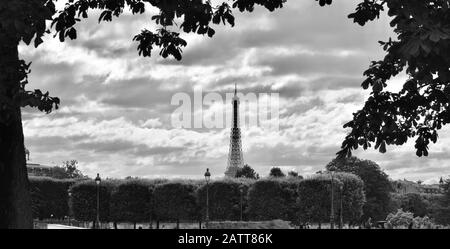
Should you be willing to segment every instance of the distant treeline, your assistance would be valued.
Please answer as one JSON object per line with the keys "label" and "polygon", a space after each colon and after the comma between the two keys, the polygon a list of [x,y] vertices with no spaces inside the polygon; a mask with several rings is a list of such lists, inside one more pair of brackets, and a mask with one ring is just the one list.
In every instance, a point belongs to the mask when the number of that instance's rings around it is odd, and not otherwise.
{"label": "distant treeline", "polygon": [[[330,215],[331,177],[327,174],[320,174],[307,179],[291,178],[271,178],[256,180],[242,178],[217,180],[209,183],[209,219],[215,221],[228,220],[235,221],[240,219],[257,221],[279,219],[290,221],[296,224],[308,222],[328,222]],[[104,180],[99,187],[100,199],[100,221],[105,222],[128,222],[135,223],[139,222],[166,221],[176,222],[183,221],[204,221],[206,212],[206,186],[205,181],[195,180],[178,180],[156,179],[152,180],[136,179],[127,180]],[[33,209],[35,217],[40,219],[51,218],[63,218],[69,215],[79,221],[96,221],[97,186],[93,180],[58,180],[50,178],[30,177],[33,202]],[[365,202],[362,180],[357,176],[346,173],[336,173],[334,180],[334,207],[336,222],[338,221],[342,203],[342,213],[344,222],[358,221],[362,214],[362,207]],[[69,199],[69,190],[72,195]]]}

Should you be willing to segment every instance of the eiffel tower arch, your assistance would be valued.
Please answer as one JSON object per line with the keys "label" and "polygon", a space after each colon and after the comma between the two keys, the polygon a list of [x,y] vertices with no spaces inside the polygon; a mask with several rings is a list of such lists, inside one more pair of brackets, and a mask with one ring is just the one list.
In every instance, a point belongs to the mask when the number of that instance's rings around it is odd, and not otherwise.
{"label": "eiffel tower arch", "polygon": [[239,120],[239,106],[240,102],[237,96],[237,88],[235,84],[235,91],[234,96],[232,100],[233,111],[232,120],[232,124],[230,138],[230,143],[228,159],[227,166],[225,173],[226,177],[236,177],[237,170],[243,167],[243,156],[242,147],[241,134]]}

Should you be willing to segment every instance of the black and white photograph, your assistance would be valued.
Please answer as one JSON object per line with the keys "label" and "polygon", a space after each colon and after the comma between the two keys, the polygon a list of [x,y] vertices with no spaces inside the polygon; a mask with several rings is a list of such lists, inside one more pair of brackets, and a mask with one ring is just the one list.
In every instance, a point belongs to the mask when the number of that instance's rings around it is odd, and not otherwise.
{"label": "black and white photograph", "polygon": [[[129,230],[147,234],[177,233],[170,245],[212,246],[212,241],[244,245],[268,245],[280,238],[276,231],[285,231],[292,236],[338,230],[353,233],[363,230],[445,230],[450,228],[450,48],[450,0],[39,0],[0,0],[0,229],[18,229]],[[222,230],[220,240],[203,234]]]}

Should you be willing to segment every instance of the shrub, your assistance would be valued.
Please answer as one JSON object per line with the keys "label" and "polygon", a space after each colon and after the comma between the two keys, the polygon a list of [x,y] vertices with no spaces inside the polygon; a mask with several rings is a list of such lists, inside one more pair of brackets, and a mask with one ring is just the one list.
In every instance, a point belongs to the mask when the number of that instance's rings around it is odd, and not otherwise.
{"label": "shrub", "polygon": [[414,217],[413,213],[409,212],[406,212],[401,209],[398,209],[396,213],[389,213],[385,221],[392,225],[393,228],[408,228],[414,221]]}
{"label": "shrub", "polygon": [[61,219],[69,215],[68,196],[68,191],[69,187],[75,183],[75,180],[60,180],[47,177],[29,177],[30,187],[30,191],[32,202],[33,216],[38,219],[53,218]]}
{"label": "shrub", "polygon": [[[310,178],[305,179],[299,183],[298,189],[297,212],[300,223],[311,222],[316,222],[320,223],[329,221],[330,213],[330,199],[331,201],[330,185],[331,181],[329,176],[325,175],[317,175]],[[337,179],[334,182],[336,187],[337,186],[342,183]],[[336,197],[338,193],[337,191],[338,187],[334,188]]]}
{"label": "shrub", "polygon": [[[304,180],[299,183],[297,205],[297,211],[299,222],[316,222],[320,223],[329,221],[331,209],[331,176],[328,174],[320,174]],[[333,191],[334,195],[334,206],[335,222],[339,221],[340,214],[341,198],[342,200],[342,212],[343,222],[354,223],[362,216],[362,208],[365,202],[365,198],[363,189],[364,187],[362,180],[358,177],[352,174],[344,173],[336,173],[334,179],[334,187]]]}
{"label": "shrub", "polygon": [[[296,185],[296,181],[289,181],[291,182],[275,179],[266,179],[257,181],[250,187],[248,195],[248,215],[251,220],[271,220],[276,219],[291,220],[293,215],[293,209],[295,206]],[[293,189],[292,186],[295,186]]]}
{"label": "shrub", "polygon": [[177,222],[181,220],[195,220],[199,219],[198,207],[196,201],[196,191],[197,187],[192,183],[186,182],[170,182],[155,186],[153,193],[154,201],[154,211],[157,219],[160,220],[171,221],[176,220]]}
{"label": "shrub", "polygon": [[[97,212],[97,187],[96,183],[92,180],[86,180],[73,185],[70,189],[72,193],[71,204],[72,209],[75,219],[79,221],[95,221]],[[101,222],[110,221],[110,203],[111,193],[114,187],[118,183],[115,181],[102,181],[99,187],[99,217]]]}
{"label": "shrub", "polygon": [[110,209],[111,215],[111,219],[117,222],[133,222],[133,223],[146,221],[144,222],[150,221],[151,209],[150,201],[151,199],[151,194],[150,190],[151,186],[148,182],[139,180],[129,180],[121,183],[117,186],[112,193],[111,198]]}
{"label": "shrub", "polygon": [[[352,174],[346,173],[337,173],[336,177],[342,184],[342,199],[343,223],[347,222],[353,224],[360,220],[363,214],[363,208],[365,201],[364,184],[360,177]],[[340,202],[341,194],[341,192],[336,200]],[[340,204],[338,208],[340,211]]]}
{"label": "shrub", "polygon": [[366,197],[366,201],[363,207],[363,220],[370,218],[374,220],[383,220],[390,211],[390,194],[393,190],[392,185],[390,182],[387,174],[383,172],[379,165],[372,161],[368,160],[362,160],[355,157],[335,159],[330,162],[326,167],[327,170],[333,169],[340,172],[345,172],[354,174],[360,177],[364,183],[364,192]]}
{"label": "shrub", "polygon": [[[241,188],[242,190],[242,204],[243,218],[246,217],[245,210],[247,206],[247,194],[249,186],[253,181],[245,179],[226,179],[212,182],[208,185],[209,213],[209,218],[212,220],[229,220],[233,221],[240,220],[241,208]],[[203,218],[206,213],[206,183],[197,190],[197,201],[200,208],[201,206],[201,215]]]}

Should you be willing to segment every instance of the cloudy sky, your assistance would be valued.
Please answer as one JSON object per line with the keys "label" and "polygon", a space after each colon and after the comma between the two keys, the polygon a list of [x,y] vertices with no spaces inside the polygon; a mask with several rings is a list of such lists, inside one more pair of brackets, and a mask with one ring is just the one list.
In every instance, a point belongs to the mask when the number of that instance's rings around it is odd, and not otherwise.
{"label": "cloudy sky", "polygon": [[[245,127],[242,131],[244,158],[261,176],[267,175],[273,165],[308,175],[322,169],[335,156],[346,133],[342,125],[352,117],[352,113],[361,108],[368,93],[361,88],[362,74],[372,60],[382,59],[383,54],[377,40],[386,40],[393,35],[387,16],[362,28],[345,17],[355,8],[357,1],[337,1],[330,7],[322,8],[314,1],[289,0],[282,9],[272,13],[258,7],[252,14],[235,12],[236,24],[234,28],[217,26],[215,38],[181,34],[188,42],[181,61],[159,58],[156,50],[152,58],[139,58],[132,38],[144,28],[154,28],[150,22],[152,12],[138,16],[126,14],[110,23],[97,24],[98,12],[78,25],[78,40],[61,43],[50,35],[39,48],[21,46],[20,53],[25,60],[33,62],[29,88],[47,90],[53,95],[61,98],[61,108],[48,115],[24,108],[23,118],[26,147],[31,151],[31,162],[49,165],[58,164],[65,160],[76,159],[82,171],[91,176],[98,172],[105,177],[178,177],[199,178],[208,166],[214,176],[223,176],[226,166],[229,142],[229,129],[181,129],[171,126],[171,115],[178,106],[170,105],[174,93],[183,92],[191,95],[194,87],[201,87],[203,91],[224,94],[232,91],[235,81],[242,93],[279,93],[279,131],[269,131],[256,126]],[[416,158],[412,142],[402,147],[389,147],[387,153],[381,154],[372,150],[354,152],[358,157],[375,161],[394,179],[403,178],[436,182],[440,176],[450,175],[449,159],[450,129],[444,129],[437,144],[433,144],[428,158]],[[405,76],[392,80],[391,89],[398,89]],[[218,106],[203,106],[206,114]],[[230,109],[230,103],[225,103],[218,108]]]}

